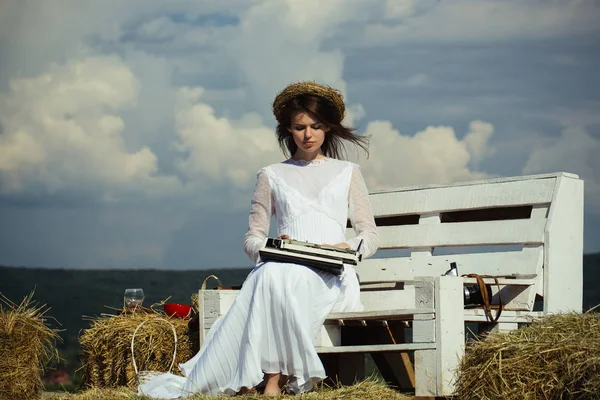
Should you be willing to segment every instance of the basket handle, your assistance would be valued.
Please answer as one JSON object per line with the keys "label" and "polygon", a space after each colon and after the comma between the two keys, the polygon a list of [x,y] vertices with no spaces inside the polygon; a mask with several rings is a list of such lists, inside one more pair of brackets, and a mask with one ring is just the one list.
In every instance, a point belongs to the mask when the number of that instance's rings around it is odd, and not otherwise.
{"label": "basket handle", "polygon": [[163,321],[170,325],[174,336],[174,344],[175,342],[173,357],[168,373],[172,372],[176,357],[178,340],[175,328],[172,323],[162,318],[153,318],[155,319],[150,319],[142,321],[136,328],[134,331],[131,342],[131,346],[132,360],[134,368],[135,374],[138,375],[138,368],[135,360],[134,347],[134,340],[137,332],[145,323],[155,321]]}
{"label": "basket handle", "polygon": [[213,275],[208,275],[203,282],[202,287],[201,285],[201,290],[206,290],[206,288],[208,280],[212,278],[216,280],[219,286],[223,286],[220,280],[217,276]]}

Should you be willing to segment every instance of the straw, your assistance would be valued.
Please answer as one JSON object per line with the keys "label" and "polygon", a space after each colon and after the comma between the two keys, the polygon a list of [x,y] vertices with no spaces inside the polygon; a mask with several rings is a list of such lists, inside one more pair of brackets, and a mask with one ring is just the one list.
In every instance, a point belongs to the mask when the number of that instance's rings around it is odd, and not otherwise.
{"label": "straw", "polygon": [[275,118],[279,121],[286,105],[291,99],[303,95],[312,95],[324,98],[331,102],[338,111],[340,116],[340,120],[344,119],[345,111],[345,106],[342,94],[337,90],[328,86],[309,81],[307,82],[299,82],[290,84],[277,95],[275,99],[272,107]]}
{"label": "straw", "polygon": [[[402,400],[414,398],[411,396],[401,394],[379,382],[368,380],[354,385],[336,388],[320,387],[313,391],[294,396],[288,395],[283,395],[278,399],[301,400],[315,400],[319,399],[326,400],[369,400],[373,399],[382,400]],[[123,388],[121,389],[92,389],[85,392],[73,395],[66,394],[52,399],[54,400],[150,400],[150,397],[140,396],[128,389]],[[231,399],[231,396],[213,396],[211,397],[198,394],[184,398],[187,400],[198,400]],[[256,395],[248,394],[234,397],[237,399],[245,400],[254,399],[265,399],[264,395]]]}
{"label": "straw", "polygon": [[600,393],[600,319],[598,313],[589,312],[584,314],[577,313],[555,314],[535,321],[529,326],[507,333],[491,333],[482,340],[469,343],[459,369],[456,394],[458,398],[467,400],[484,398],[493,399],[597,399]]}
{"label": "straw", "polygon": [[8,399],[15,400],[37,398],[43,389],[41,377],[46,367],[50,361],[59,359],[58,352],[56,348],[56,340],[60,340],[57,330],[49,328],[46,323],[49,318],[45,315],[49,308],[45,305],[40,305],[32,300],[33,292],[23,299],[21,303],[17,305],[0,293],[0,399]]}
{"label": "straw", "polygon": [[[188,326],[188,319],[170,318],[153,310],[117,315],[108,315],[104,314],[97,318],[93,319],[91,327],[83,332],[79,340],[82,348],[82,367],[85,387],[114,388],[126,386],[132,389],[136,387],[136,375],[132,361],[131,345],[133,334],[137,327],[145,321],[167,318],[175,329],[177,338],[176,344],[171,327],[167,324],[155,323],[147,324],[136,333],[134,347],[137,366],[140,371],[154,371],[167,372],[172,364],[173,356],[177,345],[175,365],[188,361],[198,350],[198,341],[196,335],[191,335]],[[177,373],[178,369],[174,368],[172,373]]]}

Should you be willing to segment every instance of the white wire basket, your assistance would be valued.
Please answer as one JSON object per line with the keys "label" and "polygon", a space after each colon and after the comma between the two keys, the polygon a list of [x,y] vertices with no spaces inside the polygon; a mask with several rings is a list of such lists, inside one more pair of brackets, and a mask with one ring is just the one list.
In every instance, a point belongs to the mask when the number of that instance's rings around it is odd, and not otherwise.
{"label": "white wire basket", "polygon": [[167,320],[163,318],[156,318],[152,319],[149,319],[142,322],[137,326],[133,334],[131,341],[131,347],[132,359],[134,370],[136,375],[137,385],[140,385],[148,381],[154,377],[165,373],[161,371],[155,371],[145,370],[139,371],[135,358],[134,346],[135,342],[135,337],[139,329],[145,324],[151,322],[156,322],[161,321],[167,324],[171,327],[173,333],[174,341],[174,348],[172,360],[168,372],[170,373],[172,372],[175,362],[177,351],[178,338],[176,332],[175,328],[173,324]]}

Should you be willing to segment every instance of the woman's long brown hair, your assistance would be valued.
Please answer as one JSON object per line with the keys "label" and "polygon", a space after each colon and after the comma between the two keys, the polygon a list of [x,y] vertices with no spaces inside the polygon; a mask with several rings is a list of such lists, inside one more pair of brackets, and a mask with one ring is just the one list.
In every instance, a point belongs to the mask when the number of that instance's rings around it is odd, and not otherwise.
{"label": "woman's long brown hair", "polygon": [[293,117],[299,112],[304,112],[310,115],[314,119],[325,125],[328,131],[325,135],[324,141],[321,148],[325,156],[331,158],[342,159],[346,158],[346,150],[345,143],[349,142],[363,149],[368,156],[369,152],[368,148],[369,140],[368,136],[362,136],[355,133],[356,129],[342,125],[341,121],[342,117],[337,109],[332,103],[321,97],[312,95],[301,95],[291,99],[283,108],[276,130],[278,143],[280,147],[286,156],[293,156],[297,150],[297,146],[290,131]]}

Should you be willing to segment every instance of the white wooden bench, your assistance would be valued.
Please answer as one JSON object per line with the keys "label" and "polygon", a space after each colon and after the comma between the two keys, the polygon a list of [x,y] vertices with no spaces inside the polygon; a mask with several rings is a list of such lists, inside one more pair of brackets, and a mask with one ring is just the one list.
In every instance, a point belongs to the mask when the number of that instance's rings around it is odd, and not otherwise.
{"label": "white wooden bench", "polygon": [[[474,329],[511,330],[542,314],[582,309],[583,213],[583,181],[573,174],[556,173],[460,183],[451,185],[428,185],[372,193],[370,197],[381,239],[377,257],[363,261],[357,269],[361,283],[361,298],[366,310],[358,313],[341,313],[329,315],[315,343],[329,374],[336,374],[344,383],[363,376],[364,353],[370,353],[385,379],[394,385],[415,390],[416,396],[447,396],[453,392],[456,369],[465,345],[465,323],[478,324]],[[498,323],[489,323],[482,308],[464,308],[463,286],[475,284],[475,279],[441,275],[450,268],[450,262],[456,262],[459,274],[472,274],[502,276],[499,280],[504,309]],[[201,339],[217,317],[225,313],[235,298],[236,291],[207,291],[201,294]],[[498,289],[492,285],[493,303],[498,304]],[[349,227],[348,236],[354,233]]]}

